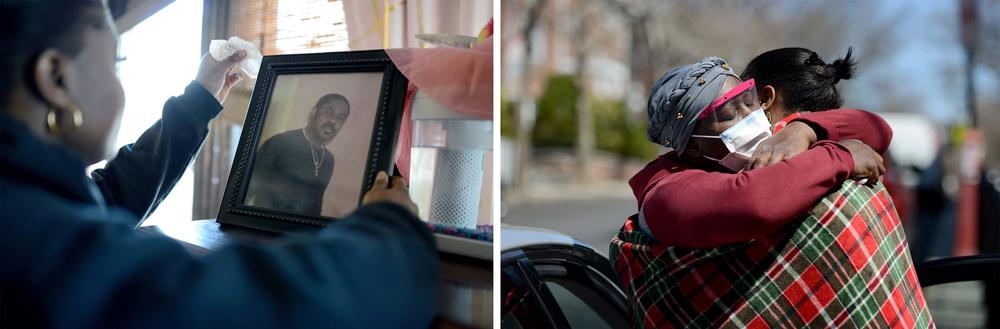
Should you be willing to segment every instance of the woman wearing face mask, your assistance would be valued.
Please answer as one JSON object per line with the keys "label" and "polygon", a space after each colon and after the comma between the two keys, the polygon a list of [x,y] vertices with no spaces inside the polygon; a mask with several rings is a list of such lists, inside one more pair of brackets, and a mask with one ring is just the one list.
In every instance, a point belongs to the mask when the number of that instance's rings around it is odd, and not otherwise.
{"label": "woman wearing face mask", "polygon": [[[866,177],[871,183],[883,171],[878,153],[857,139],[818,141],[818,137],[854,136],[883,148],[888,139],[882,120],[861,120],[869,131],[847,131],[835,123],[868,115],[855,110],[834,110],[804,115],[774,135],[788,141],[807,140],[807,151],[788,154],[780,161],[753,167],[755,152],[771,135],[771,124],[757,94],[756,80],[741,81],[720,58],[708,58],[697,64],[672,69],[656,82],[649,103],[650,124],[649,139],[675,149],[655,160],[630,180],[640,211],[628,219],[611,246],[611,258],[633,305],[635,326],[647,327],[706,326],[841,327],[854,320],[853,325],[881,325],[926,326],[930,321],[895,212],[881,184],[874,189],[848,181],[852,177]],[[881,307],[898,306],[903,315],[888,312],[879,317],[858,306],[868,303]],[[879,256],[878,243],[885,243],[893,257]],[[877,271],[890,268],[898,270],[887,277]],[[855,281],[876,292],[849,286]],[[773,95],[763,106],[775,108]],[[799,128],[809,129],[813,133],[800,135]],[[842,291],[835,303],[829,297]]]}
{"label": "woman wearing face mask", "polygon": [[174,327],[197,328],[236,327],[248,328],[371,327],[427,326],[436,313],[438,258],[432,237],[415,212],[402,180],[381,174],[355,214],[331,224],[314,237],[268,245],[233,245],[197,257],[169,237],[141,235],[133,229],[151,212],[173,187],[204,141],[209,122],[219,114],[229,89],[241,79],[235,68],[244,53],[219,62],[204,56],[195,80],[179,96],[166,100],[161,119],[134,143],[121,148],[105,167],[86,176],[85,167],[106,158],[123,109],[123,92],[115,71],[118,36],[104,1],[2,0],[0,90],[0,226],[0,285],[2,289],[2,327],[145,328]]}
{"label": "woman wearing face mask", "polygon": [[[851,177],[865,178],[874,183],[884,170],[879,152],[888,146],[888,126],[876,116],[859,110],[835,110],[812,113],[800,118],[772,137],[769,117],[774,118],[764,107],[777,108],[776,96],[762,104],[757,98],[756,80],[741,81],[723,60],[711,57],[696,65],[672,69],[657,81],[649,102],[650,125],[648,139],[675,149],[653,161],[629,180],[639,204],[639,227],[656,236],[664,245],[701,248],[748,240],[778,228],[809,209],[832,188]],[[756,148],[771,140],[804,142],[809,151],[766,168],[751,171]],[[702,207],[703,200],[726,200],[712,207]],[[860,122],[856,125],[841,125],[841,121]],[[835,131],[841,134],[816,133],[816,131]],[[848,120],[858,116],[872,120]],[[819,139],[818,135],[838,139]]]}

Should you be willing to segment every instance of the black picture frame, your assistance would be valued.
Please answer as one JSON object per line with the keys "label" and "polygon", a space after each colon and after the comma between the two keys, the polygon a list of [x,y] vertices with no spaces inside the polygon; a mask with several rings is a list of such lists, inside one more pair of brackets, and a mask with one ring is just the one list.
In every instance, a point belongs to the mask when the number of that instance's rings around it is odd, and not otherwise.
{"label": "black picture frame", "polygon": [[[398,70],[383,50],[341,52],[264,56],[252,96],[217,220],[221,223],[280,233],[314,231],[339,218],[294,213],[244,204],[253,171],[261,135],[278,77],[287,74],[341,73],[382,73],[382,79],[371,137],[361,186],[357,186],[362,196],[371,186],[378,171],[393,172],[394,155],[403,112],[403,107],[408,81]],[[358,206],[362,202],[359,195]]]}

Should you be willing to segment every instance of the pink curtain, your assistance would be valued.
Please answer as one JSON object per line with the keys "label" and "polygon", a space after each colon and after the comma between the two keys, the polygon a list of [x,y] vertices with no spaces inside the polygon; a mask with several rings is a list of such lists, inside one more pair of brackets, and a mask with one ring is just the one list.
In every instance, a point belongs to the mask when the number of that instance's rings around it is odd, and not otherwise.
{"label": "pink curtain", "polygon": [[[449,108],[485,120],[492,120],[493,40],[489,39],[472,49],[435,48],[416,39],[413,35],[421,33],[441,33],[477,36],[482,28],[493,18],[493,1],[478,0],[372,0],[368,1],[343,1],[351,50],[385,49],[395,64],[410,82],[404,107],[404,116],[397,145],[396,164],[404,178],[408,180],[412,132],[410,116],[410,107],[417,88],[436,101]],[[492,201],[492,159],[487,159],[482,200]],[[478,222],[482,224],[492,223],[491,201],[481,205]]]}
{"label": "pink curtain", "polygon": [[405,178],[409,175],[409,152],[411,135],[409,107],[416,87],[446,107],[487,120],[492,120],[492,39],[472,49],[431,48],[414,37],[417,33],[444,33],[476,36],[492,17],[492,1],[474,0],[374,0],[370,1],[343,1],[351,50],[376,49],[386,49],[393,61],[411,83],[406,102],[397,155],[397,165]]}
{"label": "pink curtain", "polygon": [[408,179],[411,141],[410,112],[411,100],[417,88],[439,103],[453,110],[484,120],[492,120],[493,84],[492,56],[493,43],[491,38],[472,49],[438,48],[408,48],[386,49],[387,53],[399,69],[411,81],[404,107],[404,118],[401,128],[397,151],[397,166],[404,177]]}
{"label": "pink curtain", "polygon": [[446,33],[476,36],[481,28],[493,17],[493,2],[485,0],[356,0],[343,2],[351,50],[399,48],[421,48],[425,46],[413,36],[419,33]]}

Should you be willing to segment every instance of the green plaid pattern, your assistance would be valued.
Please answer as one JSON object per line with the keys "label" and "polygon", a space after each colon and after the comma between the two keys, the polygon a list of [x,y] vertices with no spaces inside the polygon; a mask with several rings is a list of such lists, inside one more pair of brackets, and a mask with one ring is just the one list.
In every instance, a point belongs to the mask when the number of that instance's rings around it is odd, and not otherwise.
{"label": "green plaid pattern", "polygon": [[890,197],[881,184],[873,188],[848,180],[839,189],[823,198],[807,215],[760,239],[708,249],[694,249],[662,246],[651,236],[637,229],[637,215],[630,216],[611,244],[610,255],[621,284],[629,295],[635,326],[648,328],[711,327],[742,328],[794,328],[817,327],[860,328],[934,328],[933,323],[916,276],[903,229]]}

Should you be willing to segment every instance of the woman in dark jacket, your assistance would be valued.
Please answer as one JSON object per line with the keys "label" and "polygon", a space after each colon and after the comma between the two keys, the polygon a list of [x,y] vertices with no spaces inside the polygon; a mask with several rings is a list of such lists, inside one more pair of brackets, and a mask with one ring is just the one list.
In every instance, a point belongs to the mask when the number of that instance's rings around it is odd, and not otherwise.
{"label": "woman in dark jacket", "polygon": [[246,54],[239,54],[220,62],[204,56],[196,79],[178,96],[167,100],[160,119],[134,143],[121,148],[105,167],[86,177],[86,166],[106,159],[123,109],[123,92],[115,71],[118,36],[106,6],[102,1],[2,1],[2,66],[0,92],[0,268],[2,327],[92,327],[96,328],[213,327],[269,328],[338,327],[426,327],[437,311],[438,260],[431,234],[414,214],[415,208],[400,180],[387,187],[389,179],[383,172],[364,199],[366,204],[345,219],[333,223],[316,236],[267,245],[232,245],[201,256],[192,255],[176,242],[164,236],[141,235],[134,229],[170,191],[202,144],[209,122],[222,111],[221,102],[240,77],[234,67]]}

